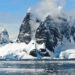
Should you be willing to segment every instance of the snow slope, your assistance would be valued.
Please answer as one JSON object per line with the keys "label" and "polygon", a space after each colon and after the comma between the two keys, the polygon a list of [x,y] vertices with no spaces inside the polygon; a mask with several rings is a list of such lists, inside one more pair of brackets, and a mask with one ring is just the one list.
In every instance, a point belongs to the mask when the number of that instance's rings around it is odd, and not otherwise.
{"label": "snow slope", "polygon": [[71,50],[74,51],[71,49],[75,49],[75,42],[70,42],[65,38],[64,37],[62,44],[59,42],[58,44],[55,48],[55,52],[54,53],[55,57],[59,58],[60,57],[60,53],[67,50]]}
{"label": "snow slope", "polygon": [[10,43],[4,46],[0,47],[0,59],[22,59],[35,58],[33,56],[29,55],[29,52],[34,49],[34,45],[32,45],[32,40],[28,45],[24,43]]}
{"label": "snow slope", "polygon": [[60,59],[75,59],[75,49],[67,49],[69,50],[62,51],[60,54]]}
{"label": "snow slope", "polygon": [[[50,58],[53,58],[53,53],[48,50],[48,49],[45,50],[45,49],[45,44],[44,43],[40,44],[37,44],[35,40],[31,40],[29,44],[24,43],[20,43],[14,42],[16,43],[10,43],[0,47],[0,59],[15,59],[15,60],[19,59],[17,60],[22,59],[28,59],[41,58],[45,58],[43,57],[48,58],[46,57]],[[42,53],[48,53],[47,52],[51,55],[50,56],[46,56],[48,57],[44,56],[44,57],[40,55],[40,52],[38,52],[42,50],[40,49],[44,50],[46,52],[43,51]],[[36,56],[30,55],[30,53],[34,51],[37,50],[36,52],[38,53],[34,53],[38,55]]]}

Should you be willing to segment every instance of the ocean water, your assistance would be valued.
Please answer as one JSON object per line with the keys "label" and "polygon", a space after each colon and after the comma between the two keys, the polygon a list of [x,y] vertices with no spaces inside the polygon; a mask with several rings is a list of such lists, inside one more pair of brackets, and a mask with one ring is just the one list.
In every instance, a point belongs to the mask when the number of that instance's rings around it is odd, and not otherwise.
{"label": "ocean water", "polygon": [[57,59],[53,60],[48,60],[50,59],[46,60],[42,59],[44,60],[29,60],[15,61],[4,60],[0,60],[0,75],[75,75],[75,60],[55,60]]}
{"label": "ocean water", "polygon": [[64,71],[52,72],[24,72],[26,71],[22,72],[0,72],[0,75],[75,75],[75,70],[71,70],[71,72],[69,69],[68,71]]}
{"label": "ocean water", "polygon": [[13,72],[9,73],[5,73],[7,72],[2,73],[1,71],[0,75],[49,75],[46,73],[30,73],[32,72],[24,73],[26,72],[22,73],[18,73],[20,72],[16,73],[18,72],[12,73]]}

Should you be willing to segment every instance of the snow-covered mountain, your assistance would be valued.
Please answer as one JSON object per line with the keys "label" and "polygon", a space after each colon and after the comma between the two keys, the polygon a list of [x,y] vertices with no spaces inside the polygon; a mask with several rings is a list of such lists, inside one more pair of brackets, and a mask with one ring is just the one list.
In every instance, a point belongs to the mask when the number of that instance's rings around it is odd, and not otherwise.
{"label": "snow-covered mountain", "polygon": [[[60,53],[65,50],[70,49],[68,50],[73,50],[71,49],[75,50],[75,28],[74,23],[75,25],[74,21],[69,21],[67,17],[66,19],[63,15],[62,17],[60,16],[54,17],[50,15],[47,15],[44,20],[42,20],[36,16],[32,12],[28,11],[25,17],[26,18],[24,18],[20,28],[18,37],[16,42],[14,43],[10,43],[9,38],[9,37],[8,33],[6,29],[2,29],[0,32],[0,44],[2,44],[6,43],[7,45],[0,47],[0,53],[3,53],[0,55],[2,59],[3,58],[7,59],[5,58],[16,59],[26,59],[26,56],[30,57],[28,58],[32,58],[39,57],[37,58],[44,57],[49,57],[53,58],[54,55],[55,59],[57,57],[59,57]],[[7,44],[8,42],[9,44]]]}
{"label": "snow-covered mountain", "polygon": [[[75,48],[74,44],[75,46],[75,27],[73,22],[71,23],[72,22],[67,20],[69,19],[60,17],[58,19],[62,21],[58,22],[59,26],[60,35],[61,37],[60,42],[59,40],[57,47],[56,45],[55,52],[54,53],[56,57],[59,57],[60,53],[65,50],[69,50],[67,49],[71,50],[73,49],[74,51]],[[72,24],[72,25],[71,26],[71,24]],[[72,52],[73,52],[73,51],[72,51]]]}
{"label": "snow-covered mountain", "polygon": [[35,17],[31,12],[27,12],[27,13],[21,25],[18,37],[18,40],[16,41],[20,42],[24,42],[28,44],[32,39],[36,39],[35,38],[36,29],[38,28],[40,21],[40,20]]}
{"label": "snow-covered mountain", "polygon": [[10,42],[9,37],[8,31],[4,28],[2,27],[0,27],[0,46],[3,45],[8,44]]}
{"label": "snow-covered mountain", "polygon": [[[33,16],[35,15],[31,12],[27,12],[27,13],[21,25],[18,37],[18,40],[16,41],[21,42],[25,42],[27,45],[31,40],[35,39],[33,40],[36,40],[36,43],[40,45],[41,43],[45,43],[45,48],[47,49],[43,50],[42,51],[41,49],[42,55],[44,50],[45,53],[48,49],[49,52],[54,52],[55,57],[58,57],[61,51],[72,48],[75,48],[74,46],[75,42],[74,44],[75,40],[75,26],[70,24],[74,24],[70,22],[72,21],[67,20],[69,19],[67,18],[66,18],[63,16],[54,17],[50,15],[46,16],[46,17],[43,22],[41,19],[41,21],[36,17],[38,16]],[[38,40],[39,38],[39,42]],[[47,55],[48,57],[48,54]]]}

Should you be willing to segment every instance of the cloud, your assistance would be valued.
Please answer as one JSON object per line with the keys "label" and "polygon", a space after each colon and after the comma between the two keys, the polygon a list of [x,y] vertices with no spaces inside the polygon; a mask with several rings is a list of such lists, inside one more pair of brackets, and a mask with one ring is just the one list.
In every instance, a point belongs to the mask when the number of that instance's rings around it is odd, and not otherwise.
{"label": "cloud", "polygon": [[38,15],[42,17],[42,16],[46,17],[44,16],[50,14],[55,16],[56,15],[62,14],[61,13],[63,10],[64,6],[66,2],[66,0],[41,0],[40,2],[35,9],[35,11],[34,12],[38,14]]}

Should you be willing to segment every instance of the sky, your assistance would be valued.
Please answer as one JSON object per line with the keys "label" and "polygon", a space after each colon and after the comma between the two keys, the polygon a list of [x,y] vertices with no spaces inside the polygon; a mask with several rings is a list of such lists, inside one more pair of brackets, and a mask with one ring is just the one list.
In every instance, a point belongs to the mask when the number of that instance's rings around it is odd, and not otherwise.
{"label": "sky", "polygon": [[[54,0],[0,0],[0,26],[6,28],[8,30],[10,37],[10,39],[16,39],[19,32],[19,29],[23,19],[25,16],[28,8],[32,8],[34,12],[36,11],[38,13],[42,13],[43,12],[48,13],[46,12],[54,11],[52,13],[56,10],[52,10],[55,9],[55,4],[61,5],[59,6],[63,7],[63,9],[67,12],[74,11],[75,9],[75,0],[59,0],[61,1],[57,0],[56,1],[56,3],[52,1]],[[50,8],[48,7],[53,7],[49,9],[50,11],[44,9]],[[50,4],[47,4],[48,3]]]}

